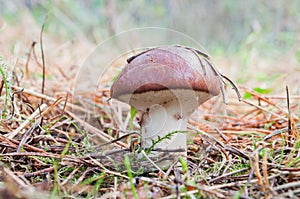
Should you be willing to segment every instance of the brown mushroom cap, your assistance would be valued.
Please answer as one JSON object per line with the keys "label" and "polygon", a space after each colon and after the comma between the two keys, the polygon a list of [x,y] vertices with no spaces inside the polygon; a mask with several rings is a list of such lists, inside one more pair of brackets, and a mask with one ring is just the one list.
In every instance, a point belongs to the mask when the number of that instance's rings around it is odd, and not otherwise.
{"label": "brown mushroom cap", "polygon": [[[220,94],[220,82],[216,73],[207,59],[199,56],[194,50],[178,46],[168,46],[166,47],[160,47],[151,49],[142,53],[130,60],[114,83],[111,88],[111,97],[129,103],[129,100],[123,96],[131,96],[139,94],[144,94],[148,92],[152,93],[155,98],[159,97],[163,95],[158,95],[156,91],[177,90],[187,90],[196,92],[198,97],[200,94],[206,96],[204,102],[212,96]],[[142,98],[145,95],[141,95]]]}

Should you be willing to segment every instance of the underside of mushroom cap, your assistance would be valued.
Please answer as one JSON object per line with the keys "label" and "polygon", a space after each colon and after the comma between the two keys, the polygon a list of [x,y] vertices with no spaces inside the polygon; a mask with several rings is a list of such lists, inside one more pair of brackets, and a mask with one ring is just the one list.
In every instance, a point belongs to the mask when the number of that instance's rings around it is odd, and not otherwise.
{"label": "underside of mushroom cap", "polygon": [[153,105],[155,104],[164,105],[169,103],[170,102],[174,101],[178,101],[180,105],[181,105],[183,109],[188,109],[188,112],[192,113],[199,105],[211,98],[211,95],[208,93],[200,91],[196,91],[188,89],[167,89],[165,90],[155,91],[151,91],[140,93],[129,94],[125,94],[118,96],[118,100],[128,103],[136,109],[145,112]]}

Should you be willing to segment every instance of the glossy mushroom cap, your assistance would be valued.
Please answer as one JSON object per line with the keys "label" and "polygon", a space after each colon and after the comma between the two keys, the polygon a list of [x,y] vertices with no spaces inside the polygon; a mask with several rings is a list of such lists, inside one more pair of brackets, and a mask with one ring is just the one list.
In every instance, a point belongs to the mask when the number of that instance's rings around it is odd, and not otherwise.
{"label": "glossy mushroom cap", "polygon": [[174,96],[181,99],[181,101],[189,101],[191,97],[196,99],[197,103],[196,107],[213,96],[220,94],[220,82],[217,74],[207,58],[199,55],[195,50],[178,46],[168,46],[155,48],[145,51],[134,57],[128,59],[128,63],[112,86],[111,89],[111,97],[127,103],[139,110],[144,111],[152,105],[155,104],[167,104]]}

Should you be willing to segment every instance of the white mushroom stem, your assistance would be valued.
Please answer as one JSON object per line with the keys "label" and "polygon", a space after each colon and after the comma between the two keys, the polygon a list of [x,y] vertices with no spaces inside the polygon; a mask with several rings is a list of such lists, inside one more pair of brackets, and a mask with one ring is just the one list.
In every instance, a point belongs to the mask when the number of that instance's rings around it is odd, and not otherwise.
{"label": "white mushroom stem", "polygon": [[[157,141],[158,137],[163,138],[167,135],[176,131],[179,132],[172,135],[171,139],[163,139],[154,146],[154,148],[158,148],[166,150],[177,150],[182,149],[186,152],[179,153],[185,155],[186,155],[187,148],[186,144],[187,138],[187,134],[182,132],[187,130],[187,125],[189,117],[199,105],[210,98],[210,94],[206,92],[196,91],[189,89],[172,89],[174,90],[151,91],[143,93],[130,95],[123,95],[118,97],[123,101],[126,101],[142,114],[141,129],[142,138],[141,140],[142,148],[146,149],[152,147],[153,141]],[[151,157],[156,157],[160,154],[155,152],[150,154]]]}
{"label": "white mushroom stem", "polygon": [[[181,131],[186,131],[187,127],[188,119],[190,115],[190,111],[185,110],[176,100],[174,100],[163,105],[157,105],[159,104],[154,105],[149,108],[148,112],[143,113],[142,118],[141,128],[142,136],[142,148],[149,148],[153,145],[153,141],[157,141],[160,136],[161,140],[153,147],[167,150],[170,149],[182,149],[186,152],[186,133]],[[176,131],[179,131],[172,135],[170,140],[165,138],[168,134]]]}

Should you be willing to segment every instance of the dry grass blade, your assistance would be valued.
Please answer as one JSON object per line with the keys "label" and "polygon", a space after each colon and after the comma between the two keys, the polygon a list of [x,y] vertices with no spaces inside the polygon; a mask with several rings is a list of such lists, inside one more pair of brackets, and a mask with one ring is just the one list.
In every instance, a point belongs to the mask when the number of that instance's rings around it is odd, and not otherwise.
{"label": "dry grass blade", "polygon": [[[285,110],[281,107],[276,104],[276,103],[264,96],[249,89],[244,87],[242,87],[243,89],[244,90],[249,93],[255,98],[259,100],[263,101],[272,106],[276,108],[281,112],[279,113],[283,113],[287,115],[288,115],[288,111]],[[288,90],[287,91],[288,93]]]}
{"label": "dry grass blade", "polygon": [[25,172],[24,177],[28,178],[40,176],[44,174],[53,172],[54,171],[54,167],[52,165],[51,167],[40,170],[35,172],[30,173],[26,173]]}
{"label": "dry grass blade", "polygon": [[1,78],[0,87],[0,97],[2,94],[2,92],[4,84],[4,80],[2,79]]}
{"label": "dry grass blade", "polygon": [[[12,88],[20,90],[22,90],[22,92],[36,97],[38,98],[42,98],[48,101],[53,102],[57,101],[57,98],[51,97],[47,95],[36,92],[28,89],[13,85]],[[66,103],[65,107],[66,106],[70,108],[75,110],[84,112],[85,113],[93,113],[90,110],[86,109],[83,107],[67,102]]]}
{"label": "dry grass blade", "polygon": [[[97,129],[86,122],[78,117],[76,115],[69,111],[66,111],[67,114],[78,122],[79,122],[79,124],[89,131],[89,132],[95,134],[93,135],[97,135],[101,138],[106,142],[111,142],[115,139],[113,138],[107,134],[98,129]],[[122,142],[118,141],[117,141],[114,143],[116,146],[128,148],[130,147],[126,144]]]}
{"label": "dry grass blade", "polygon": [[16,152],[14,153],[12,153],[0,154],[0,157],[6,157],[21,156],[31,156],[44,157],[59,158],[60,158],[60,156],[56,154],[47,153],[33,152],[19,152],[21,153]]}
{"label": "dry grass blade", "polygon": [[42,104],[39,108],[40,109],[36,109],[22,124],[16,129],[12,132],[6,135],[7,137],[11,139],[13,138],[29,124],[30,124],[32,120],[36,118],[39,114],[41,114],[40,110],[41,112],[45,111],[48,106],[46,104]]}
{"label": "dry grass blade", "polygon": [[30,75],[29,74],[29,68],[28,68],[31,57],[31,52],[32,54],[33,49],[37,42],[33,41],[35,42],[32,42],[30,49],[28,54],[27,59],[25,66],[25,73],[26,79],[29,79]]}
{"label": "dry grass blade", "polygon": [[280,114],[275,113],[259,105],[257,105],[254,103],[250,101],[242,99],[241,101],[254,107],[256,107],[256,108],[268,113],[269,113],[279,118],[284,119],[285,117],[280,115]]}
{"label": "dry grass blade", "polygon": [[[43,73],[42,78],[42,88],[41,93],[44,94],[45,86],[45,76],[46,72],[45,57],[43,47],[43,34],[46,22],[48,18],[48,15],[46,15],[45,19],[42,26],[40,34],[40,46],[41,50],[42,62],[42,71],[43,69],[42,75]],[[43,100],[45,99],[41,98],[41,104],[43,104]]]}
{"label": "dry grass blade", "polygon": [[[268,135],[264,137],[264,140],[267,140],[273,137],[274,136],[287,132],[288,132],[289,128],[287,127],[277,130],[274,131]],[[296,124],[298,125],[295,125],[295,129],[300,129],[300,124]]]}
{"label": "dry grass blade", "polygon": [[21,151],[21,147],[23,147],[23,146],[29,138],[29,137],[31,133],[39,128],[42,122],[42,118],[39,118],[27,131],[26,133],[25,131],[25,135],[24,133],[17,149],[17,153],[19,153]]}

